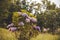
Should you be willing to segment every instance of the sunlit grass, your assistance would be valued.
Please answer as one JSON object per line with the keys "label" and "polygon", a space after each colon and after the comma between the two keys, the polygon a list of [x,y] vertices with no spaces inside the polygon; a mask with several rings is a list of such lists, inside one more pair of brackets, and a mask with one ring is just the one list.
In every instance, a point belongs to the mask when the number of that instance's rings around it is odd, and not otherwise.
{"label": "sunlit grass", "polygon": [[15,34],[11,32],[6,29],[2,28],[0,28],[0,40],[17,40]]}
{"label": "sunlit grass", "polygon": [[34,37],[29,40],[58,40],[59,38],[59,36],[58,35],[54,35],[45,33],[46,34],[40,34],[36,36],[38,37]]}

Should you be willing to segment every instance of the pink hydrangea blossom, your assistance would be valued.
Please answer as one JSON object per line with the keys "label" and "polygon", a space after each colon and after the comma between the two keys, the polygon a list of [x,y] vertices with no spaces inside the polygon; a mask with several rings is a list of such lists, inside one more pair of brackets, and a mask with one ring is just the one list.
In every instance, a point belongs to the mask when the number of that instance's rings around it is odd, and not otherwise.
{"label": "pink hydrangea blossom", "polygon": [[30,22],[30,19],[26,18],[25,22],[26,20],[26,22]]}
{"label": "pink hydrangea blossom", "polygon": [[31,22],[35,23],[36,21],[37,23],[37,19],[33,18],[31,18]]}
{"label": "pink hydrangea blossom", "polygon": [[36,30],[40,31],[40,26],[33,26],[33,29]]}
{"label": "pink hydrangea blossom", "polygon": [[24,23],[23,22],[19,22],[18,25],[20,26],[24,26]]}
{"label": "pink hydrangea blossom", "polygon": [[36,28],[39,32],[40,30],[40,26],[36,26]]}
{"label": "pink hydrangea blossom", "polygon": [[9,31],[11,31],[13,32],[17,30],[17,27],[11,27],[10,26]]}
{"label": "pink hydrangea blossom", "polygon": [[7,24],[7,28],[14,26],[14,24],[12,23],[8,25]]}
{"label": "pink hydrangea blossom", "polygon": [[21,14],[23,17],[27,17],[29,16],[25,13]]}

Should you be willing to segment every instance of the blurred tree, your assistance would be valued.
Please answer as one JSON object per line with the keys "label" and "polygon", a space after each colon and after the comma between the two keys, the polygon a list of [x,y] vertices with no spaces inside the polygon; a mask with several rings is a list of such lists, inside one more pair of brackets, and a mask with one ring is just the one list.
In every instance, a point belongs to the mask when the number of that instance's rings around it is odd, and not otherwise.
{"label": "blurred tree", "polygon": [[10,6],[10,2],[12,1],[9,0],[1,0],[0,3],[0,16],[1,20],[0,21],[0,25],[4,25],[3,24],[4,21],[2,20],[6,19],[6,17],[8,10]]}
{"label": "blurred tree", "polygon": [[50,30],[53,34],[58,27],[58,24],[59,22],[55,20],[59,20],[57,19],[58,17],[57,18],[58,15],[56,13],[57,9],[55,4],[53,2],[51,5],[50,1],[46,0],[47,1],[44,0],[42,1],[44,5],[46,5],[47,8],[46,9],[44,13],[41,12],[41,14],[37,14],[37,21],[38,19],[37,26],[38,24],[41,28],[41,33],[43,29],[43,27],[48,28],[50,28]]}
{"label": "blurred tree", "polygon": [[21,3],[21,7],[22,9],[26,9],[26,0],[22,0]]}

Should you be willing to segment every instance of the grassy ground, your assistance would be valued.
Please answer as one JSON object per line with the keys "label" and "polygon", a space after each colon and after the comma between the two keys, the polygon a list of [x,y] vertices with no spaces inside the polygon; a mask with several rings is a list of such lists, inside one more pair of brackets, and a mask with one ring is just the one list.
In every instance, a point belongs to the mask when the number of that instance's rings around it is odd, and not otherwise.
{"label": "grassy ground", "polygon": [[54,35],[46,33],[42,34],[40,34],[35,37],[34,37],[29,40],[60,40],[60,37],[58,35]]}
{"label": "grassy ground", "polygon": [[[54,35],[46,33],[41,33],[35,37],[33,37],[29,40],[60,40],[60,34],[58,35]],[[0,28],[0,40],[17,40],[14,33],[11,32],[6,29],[2,28]],[[17,31],[16,36],[19,37],[19,33]],[[60,31],[60,30],[59,29],[59,31]]]}
{"label": "grassy ground", "polygon": [[0,28],[0,40],[17,40],[17,39],[14,33],[11,32],[6,29],[2,28]]}

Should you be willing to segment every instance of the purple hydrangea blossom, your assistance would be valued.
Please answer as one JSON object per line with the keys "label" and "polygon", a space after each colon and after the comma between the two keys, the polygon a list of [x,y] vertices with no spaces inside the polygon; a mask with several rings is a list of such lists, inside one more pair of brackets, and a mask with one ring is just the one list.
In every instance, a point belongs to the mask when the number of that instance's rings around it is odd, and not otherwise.
{"label": "purple hydrangea blossom", "polygon": [[9,31],[11,31],[13,32],[17,30],[17,27],[11,27],[10,26]]}
{"label": "purple hydrangea blossom", "polygon": [[31,18],[31,22],[35,23],[36,21],[37,23],[37,19],[33,18]]}
{"label": "purple hydrangea blossom", "polygon": [[23,22],[19,22],[18,25],[20,26],[24,26],[24,23]]}
{"label": "purple hydrangea blossom", "polygon": [[33,26],[33,29],[36,30],[40,31],[40,26]]}
{"label": "purple hydrangea blossom", "polygon": [[21,14],[23,17],[27,17],[29,16],[25,13]]}
{"label": "purple hydrangea blossom", "polygon": [[12,23],[8,25],[7,24],[7,28],[14,26],[14,24]]}
{"label": "purple hydrangea blossom", "polygon": [[36,26],[35,28],[39,31],[40,31],[40,26]]}
{"label": "purple hydrangea blossom", "polygon": [[30,22],[30,19],[26,18],[25,22],[26,20],[26,22]]}

